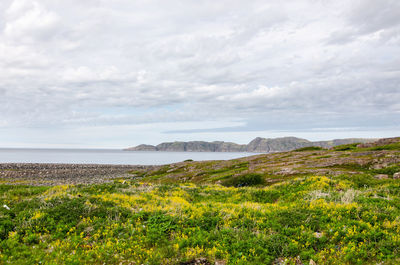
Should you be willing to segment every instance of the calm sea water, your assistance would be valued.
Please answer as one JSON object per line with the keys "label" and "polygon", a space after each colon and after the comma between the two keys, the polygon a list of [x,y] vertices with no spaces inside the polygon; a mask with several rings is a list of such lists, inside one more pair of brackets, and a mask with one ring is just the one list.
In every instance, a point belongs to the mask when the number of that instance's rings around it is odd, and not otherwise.
{"label": "calm sea water", "polygon": [[254,155],[254,153],[224,152],[140,152],[116,150],[90,149],[16,149],[2,148],[0,151],[0,163],[60,163],[83,164],[113,164],[136,165],[158,165],[184,161],[188,159],[192,159],[196,161],[209,160],[225,160]]}

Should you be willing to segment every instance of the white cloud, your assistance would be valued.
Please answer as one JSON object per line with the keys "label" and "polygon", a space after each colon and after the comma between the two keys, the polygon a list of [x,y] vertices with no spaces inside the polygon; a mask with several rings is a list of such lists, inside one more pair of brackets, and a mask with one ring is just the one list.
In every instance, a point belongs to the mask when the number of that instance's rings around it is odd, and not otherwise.
{"label": "white cloud", "polygon": [[62,72],[61,77],[64,81],[69,82],[88,82],[111,81],[124,81],[128,80],[141,82],[141,83],[145,82],[145,72],[141,71],[137,73],[124,73],[119,70],[116,66],[107,66],[102,69],[92,69],[86,66],[79,66],[75,68],[67,68]]}
{"label": "white cloud", "polygon": [[[214,121],[219,122],[246,122],[248,130],[254,130],[255,125],[269,129],[287,128],[289,120],[293,128],[307,122],[312,127],[346,127],[350,124],[366,127],[383,120],[382,126],[399,123],[399,118],[392,114],[399,109],[400,25],[397,1],[332,1],[227,1],[164,1],[42,0],[5,0],[0,3],[0,117],[2,127],[47,127],[100,126],[116,126],[137,124]],[[322,113],[331,113],[330,125]],[[361,122],[360,115],[366,119]]]}
{"label": "white cloud", "polygon": [[6,14],[7,21],[4,30],[5,37],[19,43],[27,41],[33,41],[39,38],[45,40],[49,38],[56,32],[59,21],[59,16],[54,12],[48,10],[35,1],[21,0],[14,0],[9,8],[7,9]]}

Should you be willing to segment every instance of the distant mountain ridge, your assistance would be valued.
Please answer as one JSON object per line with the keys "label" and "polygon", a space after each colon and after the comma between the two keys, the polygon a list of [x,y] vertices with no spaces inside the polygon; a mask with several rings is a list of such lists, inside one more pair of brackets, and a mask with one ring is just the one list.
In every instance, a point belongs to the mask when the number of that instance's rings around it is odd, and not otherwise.
{"label": "distant mountain ridge", "polygon": [[326,148],[330,148],[339,145],[357,143],[366,143],[375,141],[377,139],[354,138],[338,139],[327,141],[317,141],[313,142],[305,139],[295,137],[269,138],[265,138],[257,137],[248,144],[238,144],[230,142],[218,141],[209,142],[203,141],[194,141],[184,142],[178,141],[161,143],[155,146],[142,144],[135,147],[124,149],[126,151],[157,151],[180,152],[253,152],[257,153],[289,151],[304,147],[315,146]]}

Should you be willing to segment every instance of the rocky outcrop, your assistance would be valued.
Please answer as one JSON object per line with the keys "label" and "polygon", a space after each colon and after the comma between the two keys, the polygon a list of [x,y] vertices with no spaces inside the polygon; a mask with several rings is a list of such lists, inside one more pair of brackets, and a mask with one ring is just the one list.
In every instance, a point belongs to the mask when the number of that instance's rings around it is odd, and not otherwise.
{"label": "rocky outcrop", "polygon": [[400,143],[400,137],[394,137],[392,138],[386,138],[380,139],[376,141],[363,143],[360,144],[356,147],[363,148],[368,148],[380,146],[391,144]]}
{"label": "rocky outcrop", "polygon": [[378,174],[374,176],[374,178],[379,179],[387,179],[390,177],[386,174]]}
{"label": "rocky outcrop", "polygon": [[175,142],[168,142],[162,143],[156,146],[143,144],[135,147],[124,149],[127,151],[163,151],[194,152],[256,152],[260,153],[267,152],[273,152],[288,151],[304,147],[315,146],[326,148],[330,148],[338,145],[356,143],[362,143],[374,141],[370,139],[359,139],[355,138],[345,139],[337,139],[329,141],[324,141],[312,142],[304,139],[293,137],[289,137],[275,138],[273,139],[257,137],[248,144],[247,145],[221,141],[207,142],[203,141]]}
{"label": "rocky outcrop", "polygon": [[361,143],[368,143],[376,141],[376,139],[355,138],[347,138],[345,139],[336,139],[328,141],[320,141],[312,142],[313,147],[314,146],[318,146],[324,148],[331,148],[340,145],[350,144]]}

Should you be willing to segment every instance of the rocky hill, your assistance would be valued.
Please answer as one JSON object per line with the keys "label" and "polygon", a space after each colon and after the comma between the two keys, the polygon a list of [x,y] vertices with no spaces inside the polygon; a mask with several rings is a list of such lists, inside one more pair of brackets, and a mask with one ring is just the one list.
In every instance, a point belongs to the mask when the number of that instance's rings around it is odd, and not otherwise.
{"label": "rocky hill", "polygon": [[177,142],[167,142],[156,145],[156,146],[143,144],[138,146],[125,149],[127,151],[163,151],[194,152],[257,152],[261,153],[266,152],[273,152],[288,151],[304,147],[315,146],[326,148],[331,148],[339,145],[357,143],[366,143],[374,141],[374,139],[353,138],[345,139],[337,139],[329,141],[320,141],[314,142],[299,138],[291,137],[273,138],[275,139],[257,137],[248,144],[238,144],[230,142],[219,141],[209,142],[201,141]]}
{"label": "rocky hill", "polygon": [[172,142],[162,143],[156,146],[155,147],[156,151],[178,151],[199,152],[237,152],[246,151],[246,145],[241,145],[234,143],[219,141],[212,142],[198,141],[192,141],[188,142]]}
{"label": "rocky hill", "polygon": [[160,183],[192,182],[197,183],[217,183],[225,185],[245,185],[250,177],[257,173],[267,185],[296,177],[313,176],[332,176],[367,177],[371,179],[400,179],[400,137],[383,139],[369,144],[349,144],[337,146],[331,149],[303,148],[292,151],[255,155],[232,160],[210,161],[188,161],[141,170],[133,172],[140,179]]}

